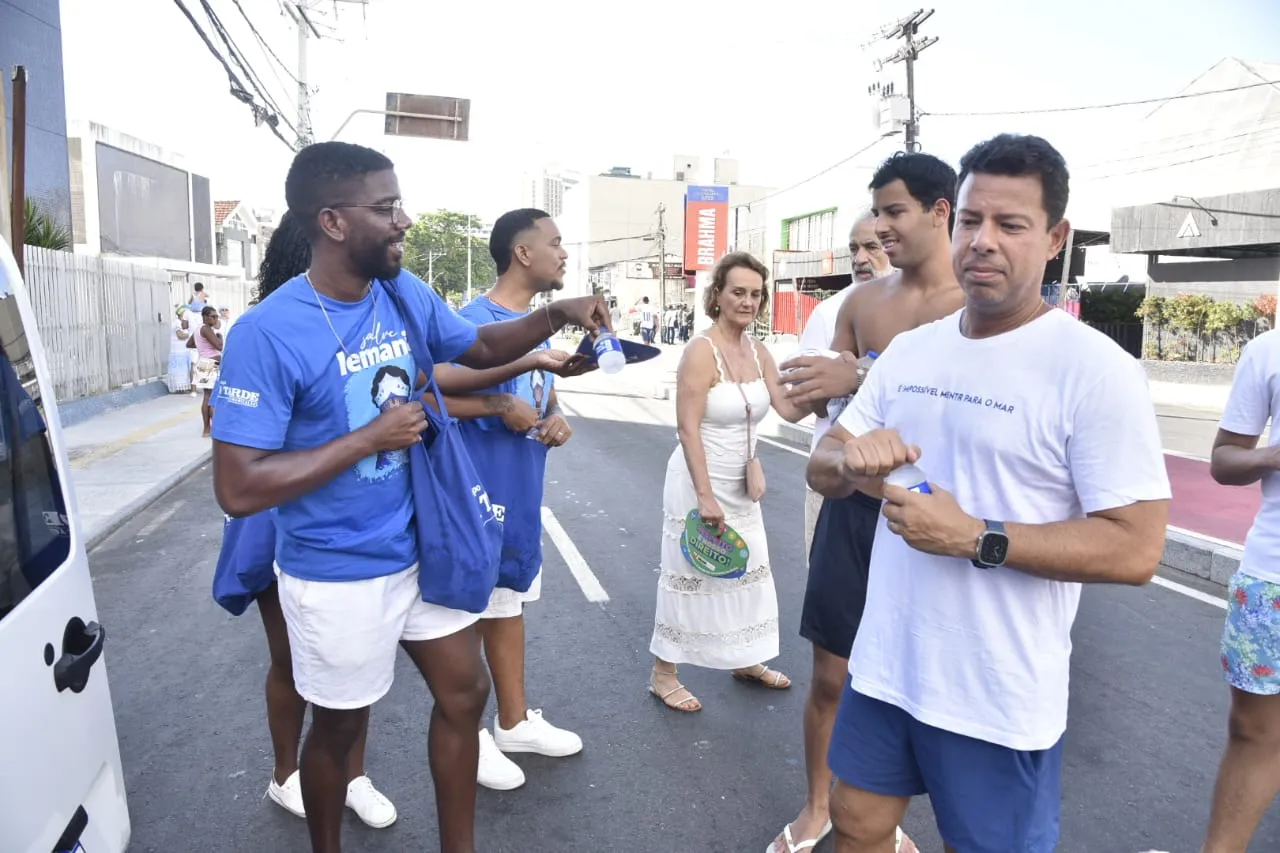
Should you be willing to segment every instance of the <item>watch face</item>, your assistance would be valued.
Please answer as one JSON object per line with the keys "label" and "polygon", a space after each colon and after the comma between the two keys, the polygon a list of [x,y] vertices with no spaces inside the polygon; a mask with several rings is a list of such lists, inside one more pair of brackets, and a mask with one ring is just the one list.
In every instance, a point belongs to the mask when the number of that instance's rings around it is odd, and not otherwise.
{"label": "watch face", "polygon": [[1008,547],[1008,539],[1006,535],[989,531],[982,539],[979,558],[983,564],[997,566],[1003,565],[1007,557]]}

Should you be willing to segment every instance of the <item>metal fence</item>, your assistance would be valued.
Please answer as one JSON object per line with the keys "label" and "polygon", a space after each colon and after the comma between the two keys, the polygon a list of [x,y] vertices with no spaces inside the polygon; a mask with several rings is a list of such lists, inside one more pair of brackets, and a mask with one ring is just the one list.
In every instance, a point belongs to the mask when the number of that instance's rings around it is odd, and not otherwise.
{"label": "metal fence", "polygon": [[1135,358],[1141,359],[1143,355],[1143,346],[1144,328],[1143,323],[1112,322],[1108,323],[1088,322],[1088,325],[1100,331],[1109,337],[1122,347],[1126,352]]}
{"label": "metal fence", "polygon": [[63,401],[102,393],[159,378],[166,372],[172,331],[169,275],[165,270],[29,246],[25,247],[25,276],[58,399]]}

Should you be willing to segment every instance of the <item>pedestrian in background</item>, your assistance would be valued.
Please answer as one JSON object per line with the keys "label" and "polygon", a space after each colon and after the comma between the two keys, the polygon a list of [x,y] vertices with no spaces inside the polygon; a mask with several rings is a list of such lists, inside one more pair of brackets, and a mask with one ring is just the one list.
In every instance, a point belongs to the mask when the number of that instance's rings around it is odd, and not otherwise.
{"label": "pedestrian in background", "polygon": [[[1280,330],[1270,330],[1248,343],[1242,353],[1212,450],[1210,473],[1222,485],[1245,486],[1261,481],[1262,504],[1247,535],[1239,567],[1230,580],[1227,599],[1228,609],[1221,641],[1221,663],[1232,701],[1228,718],[1228,740],[1217,775],[1208,830],[1201,853],[1244,853],[1264,814],[1280,791],[1280,431],[1274,424],[1280,413]],[[1267,446],[1258,447],[1259,440],[1269,421],[1273,424]]]}

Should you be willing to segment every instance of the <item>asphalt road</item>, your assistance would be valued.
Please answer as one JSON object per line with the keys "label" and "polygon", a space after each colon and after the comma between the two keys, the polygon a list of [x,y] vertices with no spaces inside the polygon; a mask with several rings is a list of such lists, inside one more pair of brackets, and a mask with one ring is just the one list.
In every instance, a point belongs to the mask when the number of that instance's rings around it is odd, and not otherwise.
{"label": "asphalt road", "polygon": [[[675,443],[670,403],[596,393],[561,396],[578,416],[571,444],[552,455],[545,500],[610,598],[606,603],[589,603],[559,552],[547,541],[543,600],[528,610],[530,700],[554,722],[578,731],[587,743],[583,754],[569,759],[517,757],[530,781],[509,794],[481,791],[478,818],[480,849],[489,853],[652,851],[757,853],[794,814],[803,798],[800,713],[808,680],[808,648],[796,633],[804,585],[801,457],[771,445],[760,450],[770,484],[764,505],[784,627],[780,667],[796,680],[791,692],[772,692],[733,682],[726,674],[685,668],[681,676],[706,706],[698,716],[669,712],[646,692],[665,461]],[[232,618],[214,604],[208,592],[222,521],[204,469],[108,539],[91,557],[101,619],[111,633],[107,654],[134,827],[132,851],[308,851],[304,823],[263,799],[272,762],[261,697],[267,650],[255,611]],[[1076,625],[1070,725],[1066,746],[1062,844],[1063,853],[1193,852],[1198,850],[1225,728],[1226,693],[1217,664],[1221,609],[1155,585],[1086,590]],[[399,807],[400,821],[387,830],[369,830],[348,813],[347,850],[397,851],[438,849],[424,739],[430,696],[403,657],[392,692],[373,710],[367,771]],[[941,852],[926,799],[913,803],[905,825],[926,853]],[[1269,815],[1250,850],[1280,850],[1280,807]]]}

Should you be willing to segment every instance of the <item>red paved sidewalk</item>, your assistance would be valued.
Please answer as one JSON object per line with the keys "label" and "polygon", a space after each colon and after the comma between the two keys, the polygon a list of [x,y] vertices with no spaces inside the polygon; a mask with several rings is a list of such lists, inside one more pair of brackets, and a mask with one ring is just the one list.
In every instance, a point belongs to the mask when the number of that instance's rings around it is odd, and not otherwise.
{"label": "red paved sidewalk", "polygon": [[1207,462],[1166,454],[1165,459],[1173,494],[1169,524],[1191,532],[1235,543],[1242,543],[1261,503],[1261,491],[1258,483],[1243,487],[1220,485],[1211,478]]}

